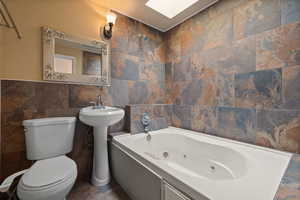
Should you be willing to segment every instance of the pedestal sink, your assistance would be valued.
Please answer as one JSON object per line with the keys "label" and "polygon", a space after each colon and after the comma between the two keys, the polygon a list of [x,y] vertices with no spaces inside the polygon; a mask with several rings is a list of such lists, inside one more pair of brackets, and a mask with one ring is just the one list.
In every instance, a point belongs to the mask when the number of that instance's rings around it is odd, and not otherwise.
{"label": "pedestal sink", "polygon": [[80,110],[79,119],[84,123],[88,125],[93,126],[94,130],[94,147],[93,170],[92,177],[91,181],[93,185],[98,186],[103,186],[107,185],[110,181],[109,166],[108,160],[107,137],[107,127],[116,123],[121,120],[124,116],[124,110],[119,108],[109,107],[99,108],[87,107]]}

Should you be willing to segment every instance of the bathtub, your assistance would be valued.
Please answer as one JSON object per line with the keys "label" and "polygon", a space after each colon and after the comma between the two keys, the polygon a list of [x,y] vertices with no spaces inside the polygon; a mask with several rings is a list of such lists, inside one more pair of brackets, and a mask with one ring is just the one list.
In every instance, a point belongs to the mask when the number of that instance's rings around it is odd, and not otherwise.
{"label": "bathtub", "polygon": [[210,200],[273,200],[283,175],[287,167],[292,154],[234,141],[187,130],[171,127],[151,132],[149,137],[145,134],[139,134],[133,135],[127,134],[114,137],[111,146],[111,163],[113,174],[115,178],[134,200],[175,200],[179,199]]}

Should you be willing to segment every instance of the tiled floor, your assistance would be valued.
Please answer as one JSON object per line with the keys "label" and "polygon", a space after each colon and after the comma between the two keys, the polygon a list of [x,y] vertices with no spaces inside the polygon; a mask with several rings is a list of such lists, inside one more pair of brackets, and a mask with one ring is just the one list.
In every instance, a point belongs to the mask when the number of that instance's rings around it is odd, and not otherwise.
{"label": "tiled floor", "polygon": [[110,188],[105,191],[106,192],[101,191],[96,187],[92,186],[89,182],[77,182],[69,195],[68,200],[130,200],[130,199],[120,186],[115,183],[112,183]]}

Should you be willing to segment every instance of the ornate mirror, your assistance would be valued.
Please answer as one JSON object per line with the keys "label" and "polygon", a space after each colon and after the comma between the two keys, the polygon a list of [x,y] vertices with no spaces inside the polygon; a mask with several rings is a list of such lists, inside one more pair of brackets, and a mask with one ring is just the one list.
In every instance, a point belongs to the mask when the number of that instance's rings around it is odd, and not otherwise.
{"label": "ornate mirror", "polygon": [[43,27],[43,79],[49,81],[68,82],[103,86],[110,86],[110,49],[108,43],[101,41],[78,38],[56,30],[47,27]]}

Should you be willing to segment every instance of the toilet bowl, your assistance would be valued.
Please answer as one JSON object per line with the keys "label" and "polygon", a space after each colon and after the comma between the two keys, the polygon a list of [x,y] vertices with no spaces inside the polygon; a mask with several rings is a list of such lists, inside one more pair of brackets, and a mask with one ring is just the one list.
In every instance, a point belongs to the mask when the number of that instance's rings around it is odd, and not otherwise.
{"label": "toilet bowl", "polygon": [[26,150],[27,159],[37,161],[24,173],[19,182],[17,188],[17,195],[20,200],[65,200],[67,196],[74,184],[77,176],[77,168],[76,163],[65,155],[71,152],[73,147],[73,141],[75,129],[76,118],[72,117],[60,117],[58,118],[47,118],[27,120],[23,121],[23,124],[25,128]]}
{"label": "toilet bowl", "polygon": [[23,176],[20,181],[18,185],[17,192],[18,197],[22,200],[64,200],[67,195],[73,186],[76,179],[77,173],[77,169],[76,165],[74,161],[65,156],[58,156],[60,157],[51,158],[37,161]]}

